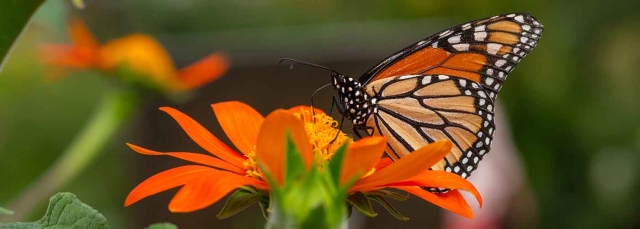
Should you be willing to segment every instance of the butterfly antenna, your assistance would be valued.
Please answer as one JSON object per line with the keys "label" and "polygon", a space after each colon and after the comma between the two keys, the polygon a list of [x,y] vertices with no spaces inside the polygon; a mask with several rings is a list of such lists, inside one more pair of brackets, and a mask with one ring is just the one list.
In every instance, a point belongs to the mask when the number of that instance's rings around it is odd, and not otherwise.
{"label": "butterfly antenna", "polygon": [[330,68],[323,66],[307,62],[294,59],[286,58],[281,58],[278,63],[281,64],[286,61],[292,62],[290,66],[290,70],[291,68],[292,70],[295,65],[296,64],[300,64],[309,66],[323,69],[331,71],[337,74],[341,74],[336,71]]}
{"label": "butterfly antenna", "polygon": [[311,102],[312,114],[315,115],[314,102],[314,98],[316,94],[316,93],[325,88],[329,86],[331,86],[331,84],[328,84],[324,85],[320,87],[313,92],[311,96]]}

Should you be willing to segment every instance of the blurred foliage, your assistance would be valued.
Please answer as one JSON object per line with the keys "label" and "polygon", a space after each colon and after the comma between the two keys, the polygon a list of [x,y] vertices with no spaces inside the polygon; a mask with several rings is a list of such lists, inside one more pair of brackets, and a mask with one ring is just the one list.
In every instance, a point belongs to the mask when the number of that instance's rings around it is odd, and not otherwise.
{"label": "blurred foliage", "polygon": [[[640,228],[640,198],[633,192],[640,187],[640,107],[635,99],[640,98],[640,28],[639,0],[617,0],[604,3],[596,0],[576,1],[525,0],[521,1],[482,0],[478,1],[287,1],[174,1],[170,0],[140,1],[109,1],[85,1],[86,8],[81,11],[70,6],[67,1],[50,1],[39,11],[39,16],[12,55],[0,77],[0,173],[4,182],[13,184],[0,189],[0,205],[5,203],[39,174],[64,148],[89,115],[98,97],[111,83],[94,73],[78,74],[57,82],[43,79],[43,70],[34,60],[33,45],[44,39],[62,39],[64,17],[57,12],[71,11],[84,16],[102,41],[137,31],[153,34],[172,34],[178,37],[185,34],[215,34],[222,31],[333,23],[422,19],[447,20],[442,28],[478,18],[513,11],[526,11],[537,17],[545,26],[545,31],[537,48],[516,68],[499,96],[509,115],[515,140],[523,158],[530,184],[537,198],[539,228]],[[122,208],[122,201],[134,182],[129,174],[132,170],[131,153],[122,147],[125,140],[116,140],[112,151],[67,188],[80,195],[92,206],[99,206],[114,228],[130,228],[134,210]],[[256,210],[257,216],[246,221],[247,215],[237,215],[236,228],[260,228],[262,224],[253,220],[262,218]],[[189,50],[189,55],[175,62],[186,63],[212,50],[204,49]],[[273,85],[249,85],[237,94],[226,96],[241,98],[247,91],[283,83],[273,79]],[[260,40],[261,33],[254,36],[237,40],[265,46],[271,45]],[[351,37],[352,42],[379,39],[375,37]],[[375,56],[365,66],[371,66],[385,56]],[[405,46],[388,46],[389,53]],[[320,37],[332,31],[319,31]],[[264,97],[265,102],[279,99]],[[219,98],[206,98],[213,103]],[[170,52],[179,48],[168,46]]]}
{"label": "blurred foliage", "polygon": [[0,7],[0,69],[2,68],[6,55],[8,54],[12,46],[29,21],[31,17],[44,0],[25,0],[21,1],[4,1]]}
{"label": "blurred foliage", "polygon": [[151,225],[145,229],[179,229],[174,224],[168,223],[159,223]]}
{"label": "blurred foliage", "polygon": [[37,222],[0,224],[0,229],[43,229],[47,228],[66,229],[108,229],[107,220],[100,213],[89,206],[81,202],[74,194],[68,193],[59,193],[50,198],[49,206],[44,216]]}

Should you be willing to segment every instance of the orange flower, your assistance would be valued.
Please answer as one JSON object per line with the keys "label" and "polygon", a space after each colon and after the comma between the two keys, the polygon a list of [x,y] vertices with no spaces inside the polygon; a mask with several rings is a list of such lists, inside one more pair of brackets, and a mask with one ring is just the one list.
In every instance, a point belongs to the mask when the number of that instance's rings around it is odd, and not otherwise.
{"label": "orange flower", "polygon": [[[278,186],[284,182],[284,165],[287,131],[300,152],[305,165],[308,169],[314,164],[323,166],[340,146],[353,141],[336,128],[337,122],[332,118],[319,110],[312,111],[307,107],[295,107],[289,110],[276,110],[264,118],[250,106],[239,102],[223,102],[211,105],[222,128],[232,143],[242,153],[237,153],[188,116],[174,109],[166,107],[160,108],[174,118],[192,140],[214,156],[188,152],[156,152],[131,144],[127,144],[136,152],[147,155],[166,155],[201,164],[182,166],[159,173],[144,181],[133,189],[125,201],[126,207],[144,198],[175,187],[182,186],[169,205],[169,210],[173,212],[190,212],[206,207],[216,202],[230,192],[243,186],[248,186],[267,192],[270,188],[266,178],[257,165],[258,161],[267,168]],[[427,170],[450,151],[452,144],[447,141],[430,144],[393,163],[387,158],[381,158],[386,146],[386,138],[377,136],[360,139],[348,146],[339,177],[343,185],[356,176],[359,180],[350,188],[350,193],[360,192],[365,193],[385,188],[392,188],[406,191],[453,212],[469,217],[474,215],[458,189],[469,191],[481,202],[481,198],[473,185],[456,174]],[[454,189],[444,194],[433,194],[419,187],[440,187]]]}
{"label": "orange flower", "polygon": [[258,132],[263,123],[264,119],[257,111],[245,104],[238,102],[224,102],[211,105],[223,130],[231,141],[241,153],[235,151],[221,141],[193,119],[177,110],[167,107],[159,108],[174,118],[192,140],[213,156],[190,152],[159,152],[150,150],[131,144],[126,144],[139,154],[150,155],[164,155],[176,157],[184,160],[200,164],[177,167],[157,174],[144,181],[132,190],[124,202],[126,207],[144,198],[166,190],[181,186],[182,187],[169,204],[169,210],[173,212],[190,212],[204,208],[216,202],[230,192],[242,186],[251,186],[257,189],[268,190],[268,184],[261,180],[254,158]]}
{"label": "orange flower", "polygon": [[[482,199],[475,187],[468,181],[454,174],[442,171],[432,171],[428,169],[443,158],[451,149],[452,143],[448,141],[439,141],[423,147],[393,163],[387,158],[381,158],[387,146],[386,137],[373,136],[363,138],[349,145],[343,163],[340,175],[341,184],[345,184],[354,177],[359,178],[353,186],[349,189],[349,193],[361,192],[365,193],[386,188],[403,190],[443,208],[466,217],[473,217],[473,213],[458,189],[471,192],[482,206]],[[303,125],[309,129],[308,125],[314,125],[316,130],[315,135],[334,120],[322,113],[318,113],[302,122],[290,112],[282,110],[277,110],[267,116],[264,126],[270,127],[260,129],[256,151],[258,160],[269,170],[277,183],[281,184],[284,176],[283,172],[285,153],[286,131],[289,131],[307,166],[311,165],[314,155],[308,144],[310,133],[301,131]],[[436,194],[426,191],[420,187],[437,187],[453,189],[443,194]],[[312,136],[310,141],[329,142],[336,136],[334,132],[323,137]]]}
{"label": "orange flower", "polygon": [[221,53],[212,54],[182,69],[177,70],[165,49],[151,36],[144,34],[134,34],[110,41],[101,46],[91,33],[83,21],[77,18],[73,18],[68,27],[69,36],[72,41],[71,45],[61,44],[48,44],[41,47],[41,58],[45,64],[56,66],[58,75],[62,75],[70,70],[81,70],[94,69],[113,73],[120,67],[128,67],[134,74],[147,77],[141,81],[149,81],[154,85],[168,91],[178,91],[189,90],[215,80],[227,71],[229,64],[225,55]]}

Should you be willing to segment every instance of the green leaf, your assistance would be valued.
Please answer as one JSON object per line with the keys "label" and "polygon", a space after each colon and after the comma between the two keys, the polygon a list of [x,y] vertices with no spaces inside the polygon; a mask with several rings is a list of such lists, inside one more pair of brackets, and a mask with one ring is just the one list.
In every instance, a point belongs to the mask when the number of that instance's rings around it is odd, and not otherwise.
{"label": "green leaf", "polygon": [[47,228],[54,229],[108,229],[107,222],[105,218],[98,212],[80,201],[74,194],[68,193],[59,193],[50,198],[49,205],[45,216],[36,222],[20,223],[0,224],[0,229],[43,229]]}
{"label": "green leaf", "polygon": [[13,211],[0,207],[0,215],[12,215],[13,213]]}
{"label": "green leaf", "polygon": [[221,211],[215,216],[219,219],[224,219],[234,215],[252,205],[262,199],[262,198],[259,194],[253,193],[243,189],[239,189],[233,193],[227,200]]}
{"label": "green leaf", "polygon": [[335,187],[340,187],[340,178],[341,174],[342,166],[347,149],[348,143],[344,143],[346,144],[341,145],[339,149],[334,153],[330,160],[328,165],[330,174],[331,174],[332,180],[334,183]]}
{"label": "green leaf", "polygon": [[287,141],[286,144],[285,168],[284,175],[285,173],[285,185],[289,184],[300,177],[306,171],[305,167],[304,162],[301,155],[292,139],[291,135],[289,131],[287,131],[286,136]]}
{"label": "green leaf", "polygon": [[0,8],[0,71],[1,71],[7,56],[10,52],[11,48],[21,33],[28,23],[31,17],[44,0],[15,0],[11,1],[2,1]]}
{"label": "green leaf", "polygon": [[376,191],[367,192],[366,195],[374,195],[388,198],[400,201],[404,201],[409,199],[410,197],[409,193],[405,193],[403,194],[388,190],[374,190]]}
{"label": "green leaf", "polygon": [[155,223],[157,224],[153,224],[146,228],[144,229],[177,229],[179,228],[175,225],[170,223]]}
{"label": "green leaf", "polygon": [[408,221],[409,219],[410,218],[406,217],[399,212],[383,197],[375,195],[368,195],[369,198],[379,203],[391,214],[396,218],[402,221]]}
{"label": "green leaf", "polygon": [[369,200],[366,195],[360,192],[356,192],[349,196],[348,196],[347,200],[349,204],[350,204],[363,214],[370,217],[374,217],[378,215],[377,214],[373,209]]}

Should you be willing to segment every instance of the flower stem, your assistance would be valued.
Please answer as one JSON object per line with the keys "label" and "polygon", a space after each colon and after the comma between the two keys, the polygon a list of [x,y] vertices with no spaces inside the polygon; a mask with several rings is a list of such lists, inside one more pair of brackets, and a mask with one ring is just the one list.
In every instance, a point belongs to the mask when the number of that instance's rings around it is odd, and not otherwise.
{"label": "flower stem", "polygon": [[114,88],[106,93],[103,97],[94,114],[65,150],[53,164],[40,177],[24,190],[20,193],[18,197],[11,202],[8,208],[13,210],[16,213],[10,216],[0,217],[0,221],[6,222],[21,221],[39,204],[42,203],[81,172],[98,156],[102,149],[116,133],[122,123],[124,123],[131,116],[133,109],[139,100],[137,95],[134,91],[124,88]]}

